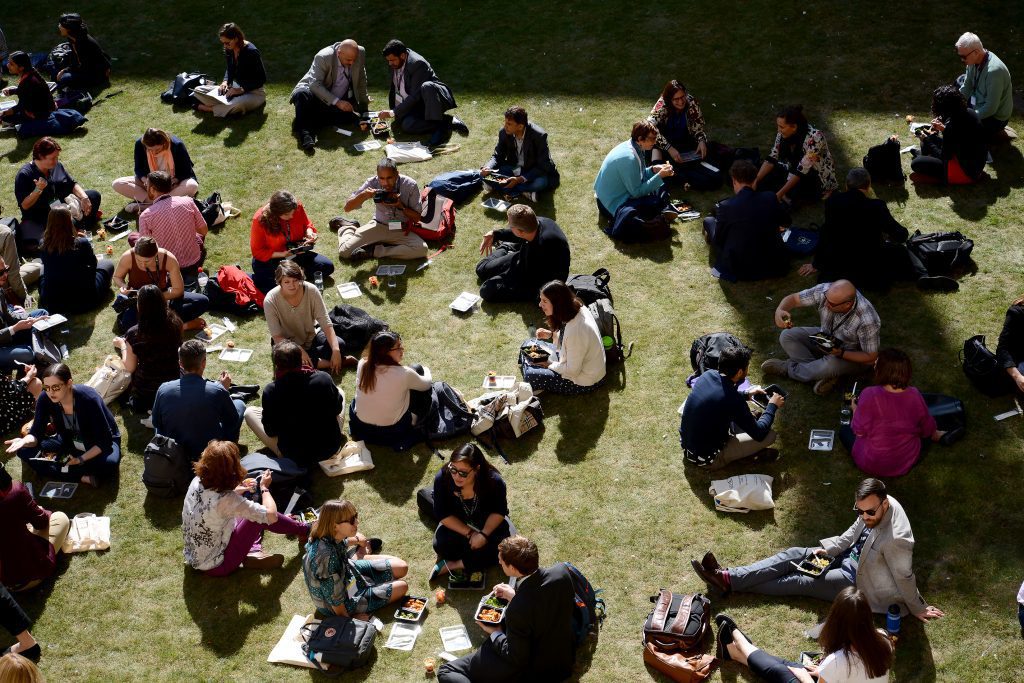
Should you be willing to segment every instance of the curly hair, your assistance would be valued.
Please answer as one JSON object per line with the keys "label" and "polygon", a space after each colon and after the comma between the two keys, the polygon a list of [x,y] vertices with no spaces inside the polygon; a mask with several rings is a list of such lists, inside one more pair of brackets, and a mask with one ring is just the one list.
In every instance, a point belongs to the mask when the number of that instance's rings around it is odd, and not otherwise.
{"label": "curly hair", "polygon": [[933,92],[931,108],[932,113],[940,118],[947,119],[967,109],[967,102],[956,86],[947,84],[938,87]]}
{"label": "curly hair", "polygon": [[218,441],[214,440],[209,443],[202,453],[199,460],[193,466],[194,473],[198,476],[204,488],[218,492],[231,491],[245,479],[247,473],[240,461],[240,453],[237,444],[229,441]]}

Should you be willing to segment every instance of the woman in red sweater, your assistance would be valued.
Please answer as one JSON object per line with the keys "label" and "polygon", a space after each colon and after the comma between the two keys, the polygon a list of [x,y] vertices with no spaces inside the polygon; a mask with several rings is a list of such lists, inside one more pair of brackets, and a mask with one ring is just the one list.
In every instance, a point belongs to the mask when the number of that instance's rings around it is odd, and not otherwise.
{"label": "woman in red sweater", "polygon": [[335,266],[330,259],[315,252],[314,247],[318,236],[315,228],[305,212],[301,203],[289,191],[279,190],[272,195],[268,204],[258,209],[252,220],[250,241],[254,283],[265,294],[275,287],[274,273],[279,263],[288,257],[300,265],[310,279],[318,270],[325,278],[333,273]]}

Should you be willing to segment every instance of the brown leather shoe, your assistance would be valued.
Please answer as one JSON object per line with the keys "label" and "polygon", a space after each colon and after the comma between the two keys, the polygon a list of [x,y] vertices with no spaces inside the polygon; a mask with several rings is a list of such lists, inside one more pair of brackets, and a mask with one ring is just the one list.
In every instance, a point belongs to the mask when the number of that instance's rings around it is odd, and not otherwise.
{"label": "brown leather shoe", "polygon": [[722,568],[717,560],[712,551],[708,551],[701,560],[702,567],[709,572],[714,572]]}
{"label": "brown leather shoe", "polygon": [[280,554],[268,554],[264,552],[260,552],[247,555],[242,562],[243,567],[251,569],[277,569],[284,565],[284,557]]}
{"label": "brown leather shoe", "polygon": [[691,560],[691,565],[699,577],[707,584],[709,588],[717,592],[720,597],[727,597],[731,591],[731,588],[721,569],[716,569],[712,571],[706,570],[700,563],[695,560]]}

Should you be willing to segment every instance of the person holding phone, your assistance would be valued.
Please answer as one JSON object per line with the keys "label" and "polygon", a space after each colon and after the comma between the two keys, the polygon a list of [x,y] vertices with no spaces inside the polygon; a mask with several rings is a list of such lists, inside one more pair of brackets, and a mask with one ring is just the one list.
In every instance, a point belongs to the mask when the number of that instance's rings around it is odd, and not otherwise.
{"label": "person holding phone", "polygon": [[[720,469],[732,462],[747,458],[754,458],[753,462],[772,462],[779,458],[778,450],[771,447],[778,435],[771,429],[778,410],[785,404],[785,394],[775,386],[770,396],[762,389],[754,389],[742,394],[738,389],[747,377],[751,354],[750,349],[735,346],[724,349],[720,354],[718,369],[705,371],[694,382],[691,393],[684,403],[679,432],[685,462],[712,470]],[[746,403],[752,396],[763,397],[764,409],[760,417],[755,418]]]}
{"label": "person holding phone", "polygon": [[314,247],[318,238],[317,230],[307,215],[301,202],[288,190],[278,190],[272,194],[268,203],[257,210],[253,216],[250,235],[250,245],[252,253],[253,283],[265,294],[275,287],[275,271],[283,260],[289,259],[300,265],[308,277],[319,270],[325,278],[334,272],[335,266],[331,259],[316,253]]}
{"label": "person holding phone", "polygon": [[[270,491],[272,472],[264,469],[260,480],[249,478],[241,463],[237,444],[226,441],[211,441],[193,467],[196,474],[185,495],[182,513],[185,562],[193,568],[215,577],[228,576],[240,566],[256,569],[275,569],[283,566],[283,555],[263,553],[261,542],[264,531],[285,535],[298,536],[300,553],[304,547],[311,527],[279,512]],[[259,503],[243,496],[256,494],[258,485]]]}

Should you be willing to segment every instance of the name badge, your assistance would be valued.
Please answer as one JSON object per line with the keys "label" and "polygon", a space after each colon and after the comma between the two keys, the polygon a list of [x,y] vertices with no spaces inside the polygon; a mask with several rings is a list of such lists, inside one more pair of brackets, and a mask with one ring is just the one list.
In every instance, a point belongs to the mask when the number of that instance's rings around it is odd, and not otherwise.
{"label": "name badge", "polygon": [[389,221],[388,226],[389,226],[389,230],[394,231],[401,231],[403,228],[403,223],[400,221]]}
{"label": "name badge", "polygon": [[85,448],[84,443],[80,440],[77,439],[73,441],[74,448],[80,452],[84,452]]}

